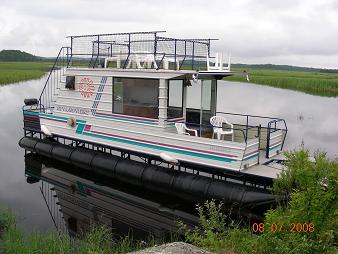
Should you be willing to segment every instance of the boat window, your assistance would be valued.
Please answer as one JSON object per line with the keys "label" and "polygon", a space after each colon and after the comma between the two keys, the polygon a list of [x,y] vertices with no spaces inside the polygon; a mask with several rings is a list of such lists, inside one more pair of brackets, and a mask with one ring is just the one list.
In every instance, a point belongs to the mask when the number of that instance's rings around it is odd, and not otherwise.
{"label": "boat window", "polygon": [[199,110],[201,106],[201,82],[200,80],[196,83],[192,82],[191,81],[192,85],[187,87],[187,108],[196,109],[198,109]]}
{"label": "boat window", "polygon": [[65,88],[69,89],[70,90],[75,90],[75,76],[67,76],[66,79],[66,83]]}
{"label": "boat window", "polygon": [[113,78],[113,113],[118,113],[128,115],[144,117],[151,118],[158,118],[158,100],[159,84],[159,80],[151,79],[124,78],[123,78]]}
{"label": "boat window", "polygon": [[168,91],[168,119],[182,117],[183,115],[183,80],[169,80]]}

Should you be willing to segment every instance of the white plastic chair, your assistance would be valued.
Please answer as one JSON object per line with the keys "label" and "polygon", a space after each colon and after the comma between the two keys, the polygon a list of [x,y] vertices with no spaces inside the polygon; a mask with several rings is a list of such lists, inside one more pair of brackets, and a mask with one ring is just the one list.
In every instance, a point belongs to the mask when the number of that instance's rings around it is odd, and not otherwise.
{"label": "white plastic chair", "polygon": [[[155,69],[159,68],[157,66],[156,60],[153,54],[149,52],[133,51],[129,58],[129,60],[126,68],[130,68],[130,65],[132,65],[132,68],[142,69],[147,68],[151,68],[153,64]],[[140,63],[143,62],[143,64]]]}
{"label": "white plastic chair", "polygon": [[[198,136],[197,130],[187,128],[186,124],[184,123],[175,123],[175,126],[178,134],[185,135],[189,135],[190,137],[190,133],[189,132],[192,132],[194,133],[194,136]],[[188,132],[186,131],[190,131]]]}
{"label": "white plastic chair", "polygon": [[[210,122],[213,127],[213,132],[212,139],[216,133],[217,140],[221,140],[222,135],[232,135],[232,141],[234,141],[234,135],[233,124],[229,123],[224,117],[220,116],[214,116],[210,118]],[[223,122],[231,127],[226,130],[223,130]]]}
{"label": "white plastic chair", "polygon": [[230,70],[231,62],[230,64],[231,60],[230,54],[229,57],[227,66],[224,66],[223,63],[223,55],[221,52],[220,54],[216,53],[215,56],[215,61],[214,65],[211,65],[208,53],[207,54],[207,71],[214,71],[229,72]]}
{"label": "white plastic chair", "polygon": [[116,68],[120,68],[120,56],[118,55],[119,56],[114,56],[105,58],[104,68],[107,68],[109,63],[109,62],[113,62],[116,61]]}

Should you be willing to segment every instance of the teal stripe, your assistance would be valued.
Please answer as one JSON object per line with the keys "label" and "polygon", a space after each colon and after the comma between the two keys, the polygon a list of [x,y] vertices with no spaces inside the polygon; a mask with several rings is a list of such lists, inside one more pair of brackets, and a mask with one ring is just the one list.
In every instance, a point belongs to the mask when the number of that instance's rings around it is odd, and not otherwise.
{"label": "teal stripe", "polygon": [[281,146],[280,144],[278,145],[277,145],[273,147],[269,148],[269,152]]}
{"label": "teal stripe", "polygon": [[82,123],[78,124],[78,125],[76,129],[76,133],[78,134],[82,134],[85,127],[85,124]]}
{"label": "teal stripe", "polygon": [[279,147],[280,145],[281,147],[281,144],[277,144],[277,145],[270,147],[269,146],[269,151],[270,151]]}
{"label": "teal stripe", "polygon": [[23,111],[24,114],[28,115],[32,115],[39,116],[39,112],[27,111]]}
{"label": "teal stripe", "polygon": [[162,147],[150,144],[142,143],[134,141],[126,140],[113,137],[110,137],[102,135],[91,133],[83,132],[83,135],[91,136],[92,137],[104,139],[132,145],[140,146],[153,149],[170,152],[183,154],[191,156],[199,157],[209,159],[221,161],[226,162],[232,162],[236,160],[216,156],[203,154],[198,153],[189,151],[184,151],[166,147]]}
{"label": "teal stripe", "polygon": [[258,152],[257,154],[255,154],[244,159],[243,158],[244,162],[246,160],[254,159],[253,158],[258,156]]}
{"label": "teal stripe", "polygon": [[54,115],[50,114],[40,113],[40,117],[41,116],[54,119],[63,120],[67,121],[68,118]]}
{"label": "teal stripe", "polygon": [[[67,117],[63,117],[50,114],[40,113],[40,117],[41,116],[48,118],[62,120],[67,121],[68,119]],[[76,122],[77,123],[84,123],[82,124],[86,123],[86,121],[77,119]]]}
{"label": "teal stripe", "polygon": [[140,123],[144,124],[153,125],[158,125],[158,123],[154,122],[149,122],[137,120],[128,119],[115,117],[106,116],[96,115],[97,118],[103,118],[107,119],[118,120],[130,122]]}

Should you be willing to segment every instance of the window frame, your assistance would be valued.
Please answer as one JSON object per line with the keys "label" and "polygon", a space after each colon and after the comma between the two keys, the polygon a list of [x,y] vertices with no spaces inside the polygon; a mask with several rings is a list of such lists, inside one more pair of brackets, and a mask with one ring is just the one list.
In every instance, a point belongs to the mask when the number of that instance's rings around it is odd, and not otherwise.
{"label": "window frame", "polygon": [[159,108],[159,87],[160,79],[152,78],[144,78],[126,77],[112,77],[112,113],[115,114],[123,115],[128,116],[132,116],[144,118],[153,119],[158,119],[158,115],[157,113],[157,117],[154,118],[141,116],[133,115],[129,115],[124,113],[114,112],[114,99],[115,95],[114,93],[115,79],[124,79],[149,80],[154,80],[158,81],[157,94],[156,99],[157,97],[157,103],[156,105],[158,110]]}
{"label": "window frame", "polygon": [[[184,86],[185,86],[184,83],[184,79],[169,79],[168,81],[167,98],[167,118],[170,119],[174,119],[176,118],[183,117],[184,109],[184,89],[185,91]],[[169,93],[170,95],[170,81],[182,81],[182,99],[181,103],[182,105],[181,107],[169,106],[170,100]],[[177,117],[169,118],[168,112],[170,107],[173,108],[181,108],[181,116]]]}

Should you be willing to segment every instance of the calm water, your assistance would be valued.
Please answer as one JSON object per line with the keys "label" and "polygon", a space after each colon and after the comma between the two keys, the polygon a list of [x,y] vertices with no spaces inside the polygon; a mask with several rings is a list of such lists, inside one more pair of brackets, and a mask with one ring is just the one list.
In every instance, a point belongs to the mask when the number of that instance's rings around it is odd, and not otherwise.
{"label": "calm water", "polygon": [[[338,98],[328,98],[309,95],[297,92],[243,83],[220,82],[218,89],[218,111],[263,115],[284,118],[287,122],[289,130],[286,142],[286,148],[290,149],[297,148],[303,143],[311,150],[320,149],[326,151],[331,158],[338,157]],[[44,230],[54,229],[54,225],[40,190],[41,184],[26,184],[24,157],[24,151],[18,147],[18,140],[23,136],[22,125],[22,115],[21,108],[25,97],[38,97],[41,90],[41,86],[44,82],[44,78],[41,80],[31,81],[0,87],[0,117],[1,121],[0,130],[1,141],[0,146],[0,204],[9,207],[14,210],[18,217],[19,225],[27,230],[33,230],[37,229]],[[160,210],[162,205],[155,202]],[[163,210],[168,209],[164,206]]]}

